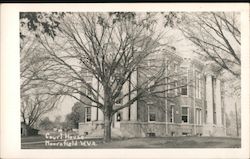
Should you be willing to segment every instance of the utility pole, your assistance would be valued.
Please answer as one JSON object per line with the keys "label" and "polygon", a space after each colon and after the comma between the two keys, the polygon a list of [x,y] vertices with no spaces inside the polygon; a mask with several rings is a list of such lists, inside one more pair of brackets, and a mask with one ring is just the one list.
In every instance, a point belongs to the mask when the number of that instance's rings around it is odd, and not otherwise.
{"label": "utility pole", "polygon": [[237,136],[239,136],[239,129],[238,122],[238,118],[237,105],[235,101],[235,106],[236,120],[236,128]]}

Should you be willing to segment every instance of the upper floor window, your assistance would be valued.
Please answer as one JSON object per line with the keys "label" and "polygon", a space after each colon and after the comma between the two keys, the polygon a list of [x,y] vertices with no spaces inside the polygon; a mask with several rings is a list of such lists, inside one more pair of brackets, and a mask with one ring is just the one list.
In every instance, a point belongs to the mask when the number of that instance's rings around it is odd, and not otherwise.
{"label": "upper floor window", "polygon": [[188,95],[188,91],[187,80],[187,76],[184,76],[182,80],[181,93],[181,95]]}
{"label": "upper floor window", "polygon": [[151,82],[150,80],[147,86],[148,91],[151,92],[154,90],[155,81],[153,79]]}
{"label": "upper floor window", "polygon": [[150,58],[152,59],[148,59],[147,62],[147,67],[156,67],[157,63],[156,64],[156,59]]}
{"label": "upper floor window", "polygon": [[182,70],[182,74],[181,87],[181,95],[188,95],[188,69],[186,67],[182,67],[181,70]]}
{"label": "upper floor window", "polygon": [[178,67],[176,63],[174,63],[173,66],[173,70],[176,74],[178,70]]}
{"label": "upper floor window", "polygon": [[173,95],[178,95],[178,87],[177,89],[178,86],[177,81],[173,80],[174,81],[170,80],[168,81],[170,81],[168,85],[168,92],[172,94]]}
{"label": "upper floor window", "polygon": [[91,86],[92,84],[88,82],[89,83],[84,84],[81,89],[81,90],[84,95],[91,96],[92,94],[92,90]]}
{"label": "upper floor window", "polygon": [[202,86],[201,73],[197,71],[195,71],[195,97],[197,98],[201,98],[202,88]]}
{"label": "upper floor window", "polygon": [[91,77],[92,75],[90,71],[88,70],[86,70],[86,75],[87,77]]}
{"label": "upper floor window", "polygon": [[92,94],[92,86],[91,88],[92,83],[88,82],[84,85],[83,91],[87,96],[91,96]]}
{"label": "upper floor window", "polygon": [[123,97],[123,93],[121,92],[117,98],[116,103],[117,104],[122,104],[123,100],[122,95]]}
{"label": "upper floor window", "polygon": [[83,76],[81,77],[85,79],[84,80],[88,82],[92,81],[93,77],[93,74],[91,73],[92,72],[87,69],[87,68],[83,68],[81,71],[81,72]]}
{"label": "upper floor window", "polygon": [[188,123],[189,121],[189,108],[187,107],[181,107],[181,117],[182,123]]}

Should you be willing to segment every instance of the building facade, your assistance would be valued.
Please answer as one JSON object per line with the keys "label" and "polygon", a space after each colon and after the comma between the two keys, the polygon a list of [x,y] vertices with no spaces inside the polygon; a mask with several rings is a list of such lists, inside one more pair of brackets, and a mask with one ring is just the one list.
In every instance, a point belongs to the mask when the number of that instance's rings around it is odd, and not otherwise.
{"label": "building facade", "polygon": [[[121,136],[128,137],[162,136],[191,136],[195,135],[202,136],[225,136],[225,119],[223,101],[223,81],[221,81],[214,68],[210,65],[205,65],[196,59],[186,58],[182,58],[174,53],[164,51],[166,55],[157,57],[166,59],[166,61],[172,61],[167,66],[168,68],[166,73],[173,78],[164,81],[168,83],[162,89],[168,90],[165,93],[169,98],[149,98],[146,100],[139,100],[135,102],[129,107],[124,108],[113,115],[112,130],[118,131]],[[79,124],[79,134],[93,134],[97,131],[103,130],[103,114],[101,110],[95,107],[86,107],[85,112],[85,121],[80,123]],[[143,75],[138,71],[133,74],[132,81],[139,83],[149,75]],[[151,59],[146,63],[151,67],[160,59]],[[95,79],[90,78],[89,83],[95,86],[99,87]],[[124,92],[129,91],[131,86],[125,84]],[[176,76],[171,76],[171,74],[176,74]],[[130,99],[122,99],[126,101]],[[123,103],[117,103],[118,105]]]}

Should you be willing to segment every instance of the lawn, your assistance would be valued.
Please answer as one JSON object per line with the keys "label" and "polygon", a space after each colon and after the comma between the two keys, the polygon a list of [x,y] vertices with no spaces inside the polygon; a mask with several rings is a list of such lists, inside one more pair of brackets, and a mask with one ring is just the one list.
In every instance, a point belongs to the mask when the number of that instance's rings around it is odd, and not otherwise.
{"label": "lawn", "polygon": [[241,144],[240,145],[241,142],[239,138],[232,138],[212,137],[184,137],[180,136],[182,137],[165,137],[145,138],[138,138],[130,139],[119,141],[114,141],[110,143],[104,143],[97,146],[97,148],[240,148]]}
{"label": "lawn", "polygon": [[[241,146],[241,139],[239,138],[217,137],[191,137],[193,136],[185,137],[184,136],[178,137],[162,137],[142,138],[122,139],[118,139],[112,140],[112,142],[107,143],[103,143],[101,139],[84,139],[85,143],[84,144],[79,144],[80,142],[78,139],[78,145],[72,146],[45,146],[45,138],[42,136],[36,136],[34,137],[23,137],[21,141],[22,141],[21,148],[24,149],[65,149],[73,148],[77,149],[94,148],[146,148],[240,148]],[[84,141],[82,139],[81,143]],[[94,141],[94,145],[92,144]]]}

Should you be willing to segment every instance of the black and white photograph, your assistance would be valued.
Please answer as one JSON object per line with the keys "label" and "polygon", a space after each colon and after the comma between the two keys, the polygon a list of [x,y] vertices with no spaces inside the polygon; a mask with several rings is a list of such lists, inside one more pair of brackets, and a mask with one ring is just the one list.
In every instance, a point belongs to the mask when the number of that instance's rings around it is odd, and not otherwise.
{"label": "black and white photograph", "polygon": [[[249,64],[246,60],[249,56],[249,45],[245,43],[250,39],[243,26],[249,27],[249,19],[245,19],[247,23],[242,19],[246,15],[244,11],[223,9],[188,11],[169,8],[165,10],[121,10],[117,9],[105,10],[64,10],[58,9],[42,10],[32,10],[23,9],[19,11],[14,25],[18,24],[18,35],[15,35],[18,40],[18,52],[10,52],[16,56],[17,76],[18,86],[14,89],[19,93],[12,96],[17,99],[17,105],[5,109],[9,112],[14,111],[18,112],[13,119],[17,124],[18,129],[13,130],[18,137],[16,144],[20,148],[19,152],[34,150],[31,154],[46,150],[60,150],[60,152],[90,152],[89,149],[94,149],[95,154],[103,155],[97,151],[134,150],[153,151],[157,149],[168,152],[173,150],[177,153],[195,150],[216,150],[224,150],[234,152],[245,150],[249,134],[247,125],[249,121],[249,103],[244,102],[249,92],[248,88],[249,78]],[[4,138],[5,142],[14,139]]]}
{"label": "black and white photograph", "polygon": [[22,148],[155,148],[236,148],[241,146],[240,108],[241,54],[240,48],[241,44],[240,13],[234,12],[136,12],[20,12],[20,33],[21,123]]}

